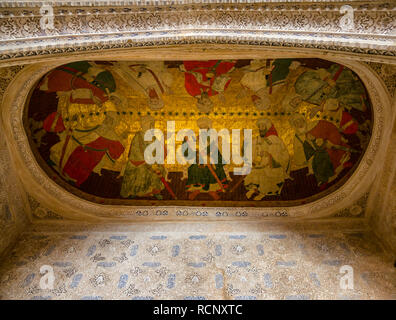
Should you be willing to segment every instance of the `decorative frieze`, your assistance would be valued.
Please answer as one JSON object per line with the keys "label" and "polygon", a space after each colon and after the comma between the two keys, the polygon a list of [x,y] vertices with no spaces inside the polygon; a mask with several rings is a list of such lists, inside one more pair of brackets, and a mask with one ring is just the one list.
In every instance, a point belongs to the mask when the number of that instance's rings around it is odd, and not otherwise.
{"label": "decorative frieze", "polygon": [[46,2],[45,11],[41,6],[44,2],[3,2],[0,11],[0,62],[21,58],[90,51],[143,47],[148,47],[191,44],[232,44],[255,45],[270,47],[289,47],[305,49],[316,49],[355,54],[365,54],[371,56],[394,57],[396,53],[395,4],[390,1],[348,1],[347,8],[343,2],[322,1],[314,2],[294,2],[222,1],[213,2],[205,1],[92,1],[64,2],[60,1]]}
{"label": "decorative frieze", "polygon": [[385,64],[370,62],[366,64],[368,64],[381,78],[384,82],[387,87],[389,92],[392,97],[396,94],[396,66],[394,65]]}

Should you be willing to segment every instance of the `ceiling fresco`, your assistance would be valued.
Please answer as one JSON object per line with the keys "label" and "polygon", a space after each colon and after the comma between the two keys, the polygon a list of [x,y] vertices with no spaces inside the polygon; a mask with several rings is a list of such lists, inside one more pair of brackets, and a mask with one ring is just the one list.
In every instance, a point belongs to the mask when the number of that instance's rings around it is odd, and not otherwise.
{"label": "ceiling fresco", "polygon": [[[319,59],[263,59],[259,60],[156,61],[79,61],[60,66],[45,75],[31,92],[24,111],[24,126],[37,161],[50,178],[66,190],[84,199],[101,204],[215,206],[295,206],[315,201],[334,191],[346,182],[358,165],[370,140],[372,125],[372,113],[370,101],[364,86],[356,74],[342,65]],[[200,132],[215,128],[219,137],[201,138]],[[147,134],[151,129],[155,129],[155,138]]]}

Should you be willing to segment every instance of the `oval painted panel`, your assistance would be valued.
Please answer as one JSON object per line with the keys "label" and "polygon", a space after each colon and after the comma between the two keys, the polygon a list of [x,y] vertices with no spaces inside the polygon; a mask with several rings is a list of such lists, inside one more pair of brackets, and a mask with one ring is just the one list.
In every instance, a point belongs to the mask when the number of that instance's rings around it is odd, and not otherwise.
{"label": "oval painted panel", "polygon": [[358,165],[370,139],[372,124],[372,108],[364,86],[356,74],[344,66],[320,59],[265,59],[257,60],[165,61],[149,62],[117,61],[80,61],[61,66],[46,74],[32,91],[24,113],[24,125],[37,161],[51,179],[70,192],[84,199],[102,204],[214,206],[293,206],[312,202],[334,191],[347,181]]}

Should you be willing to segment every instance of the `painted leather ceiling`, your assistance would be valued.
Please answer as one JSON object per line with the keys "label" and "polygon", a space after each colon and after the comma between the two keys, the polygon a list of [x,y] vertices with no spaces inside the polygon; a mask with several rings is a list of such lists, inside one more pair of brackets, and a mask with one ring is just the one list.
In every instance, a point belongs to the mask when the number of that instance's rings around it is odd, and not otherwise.
{"label": "painted leather ceiling", "polygon": [[[51,179],[68,191],[84,199],[101,204],[218,206],[292,206],[314,201],[334,191],[347,181],[358,165],[370,139],[372,123],[372,113],[370,101],[364,86],[356,74],[344,66],[320,59],[264,59],[260,60],[158,61],[79,61],[60,66],[44,76],[32,91],[24,111],[24,124],[32,149],[39,164]],[[196,155],[191,159],[192,142],[185,138],[175,139],[175,150],[182,148],[182,154],[189,163],[172,162],[171,139],[167,139],[170,121],[174,121],[175,133],[183,129],[191,129],[198,139],[199,129],[227,130],[233,138],[236,129],[240,129],[240,144],[225,137],[221,137],[241,156],[242,164],[234,161],[233,154],[228,164],[224,162],[227,152],[221,142],[217,152],[207,149],[210,157],[219,159],[215,164],[190,163],[201,156],[198,141]],[[151,128],[160,129],[164,136],[164,164],[149,164],[143,155],[152,142],[144,140],[144,133]],[[252,149],[251,169],[240,175],[234,173],[248,161],[248,151],[243,147],[244,137]],[[250,142],[248,132],[243,129],[251,129],[252,137]]]}

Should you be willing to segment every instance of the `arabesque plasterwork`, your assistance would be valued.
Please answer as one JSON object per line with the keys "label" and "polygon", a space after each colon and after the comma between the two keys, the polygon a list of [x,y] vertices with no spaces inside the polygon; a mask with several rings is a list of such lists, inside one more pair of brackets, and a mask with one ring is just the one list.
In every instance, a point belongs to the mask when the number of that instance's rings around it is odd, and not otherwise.
{"label": "arabesque plasterwork", "polygon": [[394,65],[385,64],[370,62],[368,63],[367,63],[376,73],[380,75],[388,89],[388,91],[392,97],[394,97],[396,93],[396,66]]}
{"label": "arabesque plasterwork", "polygon": [[[269,1],[264,2],[252,1],[218,1],[209,3],[205,1],[186,2],[150,1],[144,3],[133,1],[81,1],[77,3],[62,1],[44,2],[51,6],[51,22],[49,27],[45,14],[40,12],[43,2],[3,2],[0,11],[0,64],[32,63],[36,58],[58,56],[63,54],[77,55],[99,51],[111,51],[117,49],[161,47],[187,45],[216,45],[237,44],[247,46],[253,45],[281,49],[297,48],[302,53],[316,52],[320,50],[326,50],[336,55],[346,55],[360,60],[364,56],[366,60],[391,63],[396,54],[395,39],[395,4],[390,1],[339,1],[291,2]],[[353,11],[352,24],[346,22],[346,11]],[[347,4],[347,9],[341,9]]]}

